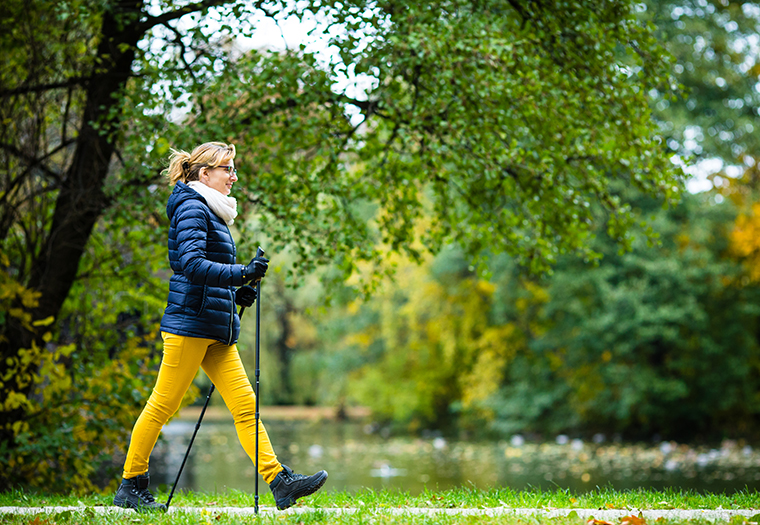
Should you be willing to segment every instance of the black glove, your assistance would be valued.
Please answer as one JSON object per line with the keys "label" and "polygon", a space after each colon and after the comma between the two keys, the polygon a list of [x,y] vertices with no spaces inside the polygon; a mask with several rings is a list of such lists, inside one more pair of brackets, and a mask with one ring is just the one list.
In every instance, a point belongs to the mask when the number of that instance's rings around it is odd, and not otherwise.
{"label": "black glove", "polygon": [[245,267],[244,274],[244,284],[253,281],[257,281],[263,278],[268,268],[268,264],[269,260],[263,257],[254,257],[249,264]]}
{"label": "black glove", "polygon": [[247,307],[252,306],[255,301],[257,297],[256,289],[248,285],[246,285],[239,288],[235,291],[235,303],[240,306]]}

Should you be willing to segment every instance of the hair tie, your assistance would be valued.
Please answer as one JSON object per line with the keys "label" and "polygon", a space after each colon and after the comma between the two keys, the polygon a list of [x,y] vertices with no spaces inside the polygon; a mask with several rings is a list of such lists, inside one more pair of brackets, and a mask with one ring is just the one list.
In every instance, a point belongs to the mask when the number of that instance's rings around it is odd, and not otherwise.
{"label": "hair tie", "polygon": [[190,168],[189,162],[185,161],[182,163],[182,167],[183,171],[188,172],[189,172]]}

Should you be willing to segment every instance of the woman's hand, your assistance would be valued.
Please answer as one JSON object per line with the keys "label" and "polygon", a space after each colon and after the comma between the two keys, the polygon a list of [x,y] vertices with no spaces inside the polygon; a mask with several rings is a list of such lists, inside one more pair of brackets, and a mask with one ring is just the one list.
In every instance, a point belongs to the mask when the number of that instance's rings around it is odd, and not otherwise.
{"label": "woman's hand", "polygon": [[239,288],[235,291],[235,303],[240,306],[247,307],[252,306],[255,301],[257,297],[256,289],[248,285],[246,285]]}
{"label": "woman's hand", "polygon": [[253,281],[253,282],[261,280],[265,275],[268,268],[268,264],[269,260],[263,257],[257,256],[252,259],[250,263],[246,267],[244,273],[244,282],[247,283]]}

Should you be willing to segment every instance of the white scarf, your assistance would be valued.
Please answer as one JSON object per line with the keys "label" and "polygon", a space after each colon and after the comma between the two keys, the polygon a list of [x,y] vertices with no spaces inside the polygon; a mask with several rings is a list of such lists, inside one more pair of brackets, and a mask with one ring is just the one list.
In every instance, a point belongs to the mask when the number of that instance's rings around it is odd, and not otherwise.
{"label": "white scarf", "polygon": [[236,199],[225,195],[199,181],[192,181],[187,184],[205,199],[211,211],[223,220],[229,226],[233,225],[234,220],[238,213]]}

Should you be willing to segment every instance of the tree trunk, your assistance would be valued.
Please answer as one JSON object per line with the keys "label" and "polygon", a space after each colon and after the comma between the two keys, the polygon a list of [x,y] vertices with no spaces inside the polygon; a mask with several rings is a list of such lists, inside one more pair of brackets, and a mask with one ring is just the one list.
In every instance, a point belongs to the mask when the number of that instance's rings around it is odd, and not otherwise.
{"label": "tree trunk", "polygon": [[[73,160],[61,185],[47,238],[40,252],[34,255],[28,288],[39,292],[38,306],[32,312],[34,320],[57,317],[77,275],[79,264],[94,226],[108,205],[103,191],[119,127],[121,98],[116,95],[122,92],[132,72],[136,44],[143,34],[139,24],[142,0],[116,2],[106,8],[101,27],[101,39],[97,48],[98,67],[86,86],[86,103],[81,119],[82,123]],[[7,317],[5,331],[6,338],[0,345],[0,358],[16,358],[20,349],[30,348],[34,342],[42,346],[41,333],[27,330],[19,323],[13,323]],[[0,444],[12,445],[14,437],[8,425],[23,418],[23,407],[7,412],[0,412]],[[0,399],[6,399],[10,392],[30,393],[32,385],[26,384],[17,377],[16,381],[6,381],[0,390]],[[35,370],[38,364],[33,362],[21,373]]]}

